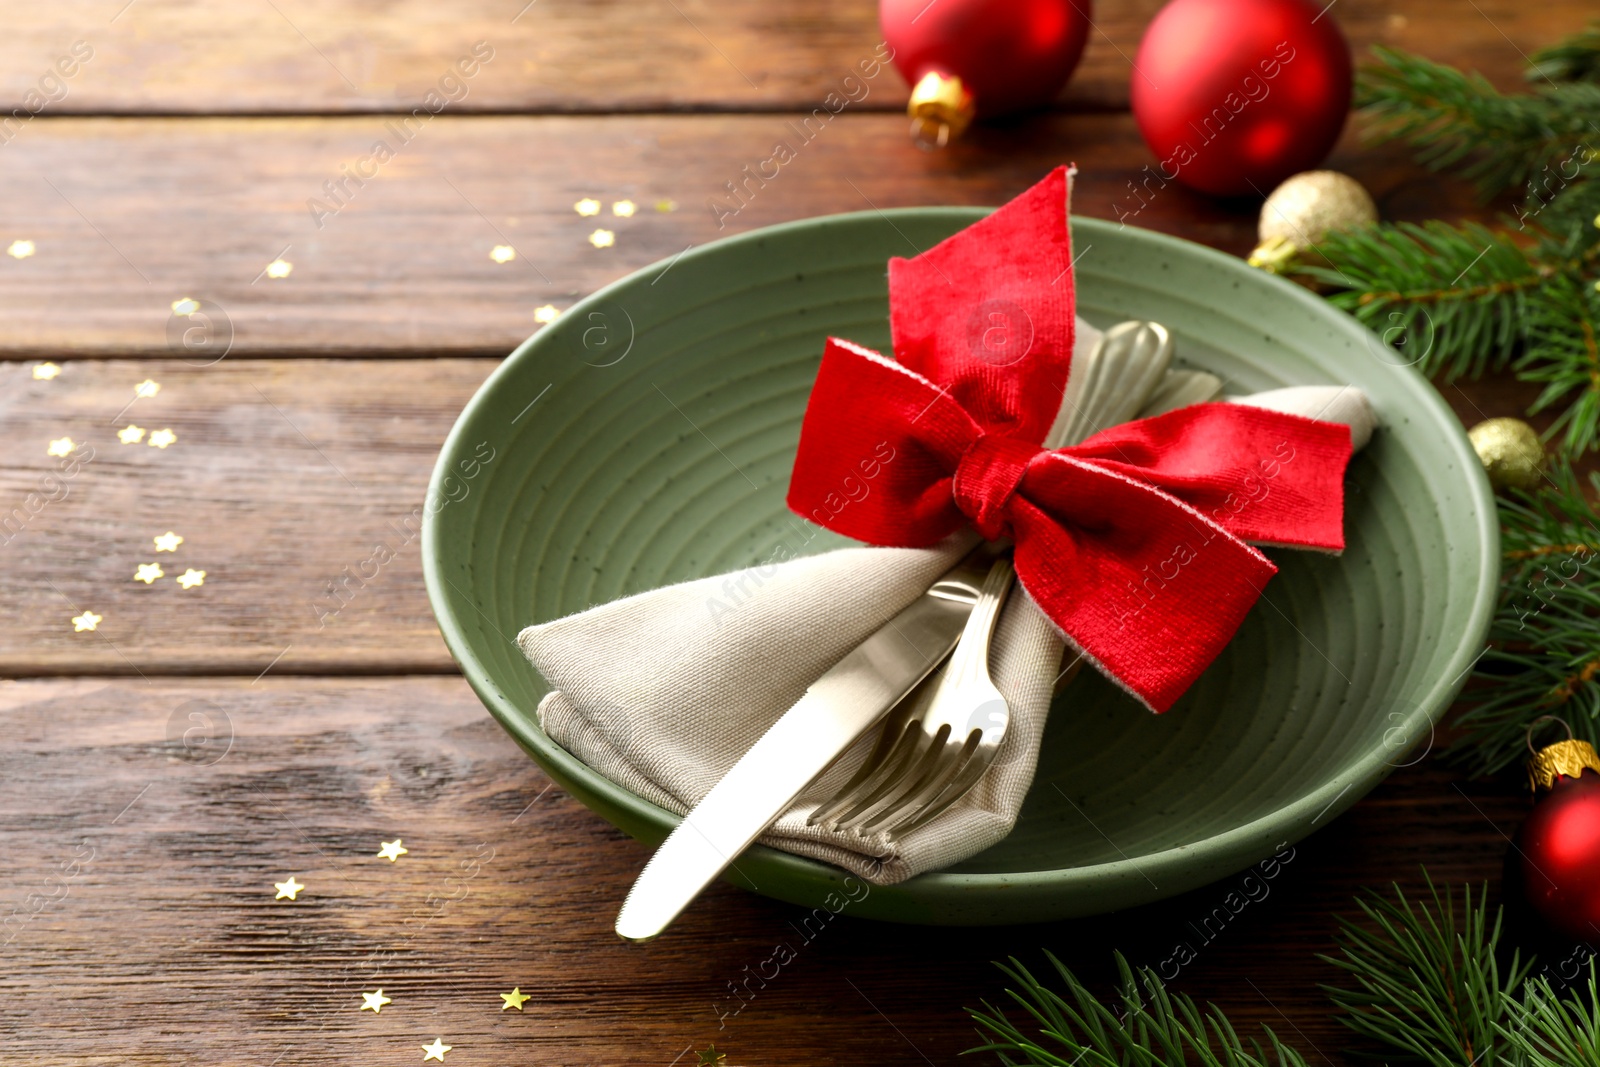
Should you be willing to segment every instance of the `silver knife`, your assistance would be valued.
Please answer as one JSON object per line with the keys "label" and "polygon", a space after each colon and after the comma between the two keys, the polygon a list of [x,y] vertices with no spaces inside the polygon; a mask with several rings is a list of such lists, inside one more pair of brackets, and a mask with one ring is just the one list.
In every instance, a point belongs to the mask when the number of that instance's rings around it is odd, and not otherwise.
{"label": "silver knife", "polygon": [[616,918],[615,931],[626,940],[645,941],[655,937],[793,803],[804,788],[946,659],[957,642],[997,550],[987,545],[978,548],[921,596],[830,668],[745,754],[668,836],[639,875]]}

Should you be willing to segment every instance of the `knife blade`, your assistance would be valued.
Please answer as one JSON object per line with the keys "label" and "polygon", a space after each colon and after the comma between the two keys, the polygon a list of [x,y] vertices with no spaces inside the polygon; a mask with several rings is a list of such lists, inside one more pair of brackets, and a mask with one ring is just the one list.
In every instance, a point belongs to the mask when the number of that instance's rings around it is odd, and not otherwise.
{"label": "knife blade", "polygon": [[616,933],[630,941],[647,941],[663,931],[691,902],[791,805],[804,788],[946,659],[959,638],[996,550],[982,545],[923,594],[818,678],[681,821],[649,860],[627,896],[615,924]]}

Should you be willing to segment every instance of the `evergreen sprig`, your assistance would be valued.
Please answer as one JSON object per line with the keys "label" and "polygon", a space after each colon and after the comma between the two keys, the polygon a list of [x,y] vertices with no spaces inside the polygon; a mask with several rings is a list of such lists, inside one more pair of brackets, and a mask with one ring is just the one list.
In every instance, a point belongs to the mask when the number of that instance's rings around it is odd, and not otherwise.
{"label": "evergreen sprig", "polygon": [[1571,726],[1575,736],[1600,745],[1600,518],[1593,501],[1600,498],[1600,473],[1581,479],[1567,462],[1556,461],[1545,484],[1532,492],[1516,492],[1502,498],[1499,506],[1504,564],[1499,601],[1490,632],[1490,648],[1477,664],[1477,687],[1467,694],[1474,703],[1457,721],[1463,733],[1453,749],[1456,758],[1477,773],[1494,773],[1526,758],[1527,729],[1541,715],[1556,714]]}
{"label": "evergreen sprig", "polygon": [[986,1043],[968,1052],[992,1052],[1008,1067],[1304,1067],[1307,1061],[1264,1026],[1270,1054],[1254,1038],[1246,1045],[1222,1011],[1211,1004],[1204,1013],[1186,995],[1169,993],[1158,975],[1149,968],[1132,969],[1119,952],[1115,958],[1120,977],[1114,1008],[1102,1002],[1048,950],[1045,954],[1065,989],[1065,996],[1041,981],[1016,959],[996,964],[1017,986],[1006,993],[1031,1021],[1027,1030],[1012,1021],[1000,1010],[985,1000],[982,1010],[968,1009]]}
{"label": "evergreen sprig", "polygon": [[1393,901],[1368,889],[1357,902],[1371,927],[1340,917],[1339,956],[1322,957],[1345,972],[1353,983],[1352,988],[1324,987],[1342,1014],[1340,1020],[1354,1032],[1391,1047],[1405,1062],[1437,1067],[1495,1067],[1500,1048],[1495,1027],[1506,1017],[1504,991],[1518,987],[1528,970],[1514,956],[1504,983],[1495,956],[1501,927],[1498,908],[1490,921],[1484,888],[1475,904],[1470,886],[1464,892],[1459,918],[1451,890],[1442,896],[1428,879],[1428,898],[1414,905],[1396,885]]}
{"label": "evergreen sprig", "polygon": [[1536,52],[1523,76],[1530,82],[1545,81],[1553,82],[1574,81],[1600,82],[1600,22],[1593,22],[1584,30],[1555,45]]}
{"label": "evergreen sprig", "polygon": [[1495,1026],[1502,1040],[1515,1051],[1516,1061],[1522,1067],[1600,1067],[1600,1004],[1595,960],[1590,958],[1586,999],[1581,990],[1572,991],[1565,997],[1558,996],[1547,978],[1540,977],[1527,983],[1522,999],[1507,996],[1507,1019]]}

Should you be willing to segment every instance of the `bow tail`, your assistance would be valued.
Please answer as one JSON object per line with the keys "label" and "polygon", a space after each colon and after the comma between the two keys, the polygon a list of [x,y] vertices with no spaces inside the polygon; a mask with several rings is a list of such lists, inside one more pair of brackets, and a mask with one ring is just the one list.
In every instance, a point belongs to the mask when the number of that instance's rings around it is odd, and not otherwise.
{"label": "bow tail", "polygon": [[1016,535],[1016,567],[1019,580],[1066,637],[1095,667],[1156,712],[1166,711],[1227,645],[1276,569],[1267,558],[1197,511],[1154,488],[1064,455],[1043,455],[1031,465],[1010,512]]}

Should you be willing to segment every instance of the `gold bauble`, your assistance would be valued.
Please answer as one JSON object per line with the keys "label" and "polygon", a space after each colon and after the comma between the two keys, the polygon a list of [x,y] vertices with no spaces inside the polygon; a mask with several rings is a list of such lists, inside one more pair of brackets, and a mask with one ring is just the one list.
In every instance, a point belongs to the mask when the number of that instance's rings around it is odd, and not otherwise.
{"label": "gold bauble", "polygon": [[1517,418],[1500,417],[1481,422],[1469,430],[1469,438],[1487,473],[1491,483],[1496,489],[1513,488],[1532,490],[1541,482],[1545,451],[1536,430]]}
{"label": "gold bauble", "polygon": [[1365,188],[1353,178],[1335,171],[1319,170],[1294,175],[1279,185],[1263,203],[1258,224],[1258,246],[1249,258],[1249,264],[1276,274],[1302,255],[1315,255],[1315,246],[1330,232],[1378,222],[1377,207]]}

